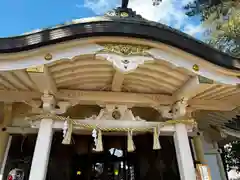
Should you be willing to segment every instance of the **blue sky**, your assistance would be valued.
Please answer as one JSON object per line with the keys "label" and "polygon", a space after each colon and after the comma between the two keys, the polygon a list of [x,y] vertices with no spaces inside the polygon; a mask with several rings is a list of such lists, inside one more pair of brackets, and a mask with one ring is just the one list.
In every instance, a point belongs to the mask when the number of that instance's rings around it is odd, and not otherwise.
{"label": "blue sky", "polygon": [[[0,33],[0,37],[6,37],[19,35],[34,30],[49,27],[75,19],[86,17],[90,17],[103,14],[105,12],[119,5],[120,0],[0,0],[0,20],[1,24]],[[152,0],[130,0],[129,6],[147,19],[160,22],[181,30],[196,37],[200,37],[202,29],[199,25],[199,18],[189,19],[184,13],[181,6],[191,1],[192,0],[163,0],[159,7],[152,7]],[[138,3],[141,2],[141,5]]]}
{"label": "blue sky", "polygon": [[0,20],[1,24],[0,33],[0,37],[12,36],[21,34],[35,29],[47,27],[56,25],[67,21],[73,19],[92,16],[95,14],[91,9],[85,8],[80,8],[75,5],[78,4],[83,4],[83,0],[0,0]]}

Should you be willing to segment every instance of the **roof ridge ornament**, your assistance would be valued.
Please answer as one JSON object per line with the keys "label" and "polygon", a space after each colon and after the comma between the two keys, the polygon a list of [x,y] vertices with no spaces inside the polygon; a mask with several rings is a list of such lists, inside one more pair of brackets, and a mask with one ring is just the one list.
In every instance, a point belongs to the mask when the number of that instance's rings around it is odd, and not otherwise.
{"label": "roof ridge ornament", "polygon": [[[121,7],[118,7],[112,10],[108,11],[105,15],[106,16],[115,16],[123,18],[132,18],[140,20],[147,20],[145,19],[140,15],[135,13],[137,12],[135,11],[134,11],[130,8],[128,8],[129,0],[122,0],[122,4]],[[152,0],[153,4],[153,6],[158,6],[162,0]]]}
{"label": "roof ridge ornament", "polygon": [[138,20],[144,20],[146,21],[146,19],[144,19],[141,15],[135,14],[137,13],[130,8],[125,8],[119,7],[117,8],[116,8],[107,12],[106,12],[104,16],[116,17],[123,18],[128,18],[128,19],[130,18]]}
{"label": "roof ridge ornament", "polygon": [[[128,9],[129,0],[122,0],[122,6],[121,7],[126,9],[127,7]],[[161,3],[159,2],[162,2],[162,0],[152,0],[153,4],[153,6],[157,6]]]}

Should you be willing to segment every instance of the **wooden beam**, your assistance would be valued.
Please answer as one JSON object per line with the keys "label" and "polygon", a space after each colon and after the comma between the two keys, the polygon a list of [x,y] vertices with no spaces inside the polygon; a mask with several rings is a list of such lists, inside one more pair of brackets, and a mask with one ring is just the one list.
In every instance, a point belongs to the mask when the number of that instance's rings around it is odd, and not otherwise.
{"label": "wooden beam", "polygon": [[89,91],[69,90],[59,90],[56,95],[56,98],[60,100],[70,101],[75,102],[82,104],[124,104],[132,106],[144,106],[165,105],[169,105],[173,103],[174,101],[173,97],[169,95],[153,94],[130,93],[120,92],[116,92],[94,91]]}
{"label": "wooden beam", "polygon": [[119,92],[122,90],[122,87],[124,79],[124,74],[121,72],[117,70],[116,71],[113,78],[112,83],[112,91]]}
{"label": "wooden beam", "polygon": [[[154,107],[163,105],[166,106],[170,106],[174,103],[176,99],[172,96],[168,95],[156,94],[130,93],[122,92],[117,92],[95,91],[91,91],[69,90],[65,90],[63,89],[58,91],[55,95],[56,100],[61,101],[67,101],[74,104],[87,104],[94,105],[99,104],[97,105],[114,104],[124,104],[130,107],[134,106],[143,107]],[[215,110],[230,111],[238,107],[234,103],[227,101],[222,102],[222,100],[208,100],[194,99],[190,99],[188,102],[189,108],[193,109],[210,110]],[[14,91],[0,90],[0,101],[9,102],[23,102],[30,101],[33,99],[38,101],[41,97],[42,93],[38,92],[24,91]]]}
{"label": "wooden beam", "polygon": [[[39,125],[38,124],[34,127],[24,127],[8,126],[6,132],[12,134],[37,134],[38,132]],[[79,129],[73,129],[73,132],[77,134],[86,135],[91,135],[92,132],[86,131],[82,131]],[[57,131],[62,131],[62,125],[58,125],[60,124],[58,122],[53,124],[53,128]],[[160,136],[172,136],[173,134],[174,133],[170,131],[161,131]],[[119,133],[115,132],[110,133],[108,132],[106,133],[102,132],[104,135],[109,136],[116,135],[120,135]],[[196,132],[188,132],[188,136],[192,137],[196,136]],[[167,128],[163,129],[165,130]]]}
{"label": "wooden beam", "polygon": [[33,99],[40,99],[42,94],[42,93],[37,92],[25,91],[14,91],[0,90],[0,101],[7,102],[16,102],[31,101]]}
{"label": "wooden beam", "polygon": [[177,100],[185,99],[188,100],[194,97],[200,93],[201,93],[214,86],[215,86],[214,81],[201,76],[196,76],[194,77],[189,79],[181,88],[176,91],[173,95],[176,99]]}
{"label": "wooden beam", "polygon": [[51,93],[52,94],[56,94],[57,90],[57,87],[55,82],[47,66],[48,65],[43,65],[34,69],[35,68],[28,68],[27,71],[29,75],[32,80],[36,85],[38,87],[39,91],[43,93],[46,92],[46,91]]}

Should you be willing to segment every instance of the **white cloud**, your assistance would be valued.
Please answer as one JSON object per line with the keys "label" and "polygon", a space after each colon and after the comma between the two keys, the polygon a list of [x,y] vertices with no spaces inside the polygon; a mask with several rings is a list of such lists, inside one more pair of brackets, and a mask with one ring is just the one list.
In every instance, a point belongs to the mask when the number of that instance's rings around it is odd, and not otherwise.
{"label": "white cloud", "polygon": [[203,33],[205,29],[203,28],[201,24],[199,25],[195,25],[189,24],[185,26],[183,31],[188,34],[192,36],[194,36],[200,33]]}
{"label": "white cloud", "polygon": [[[189,23],[189,18],[185,13],[183,10],[183,6],[194,0],[162,0],[158,6],[153,6],[153,4],[152,0],[130,0],[129,3],[129,8],[132,8],[138,14],[139,14],[144,18],[153,21],[159,22],[170,26],[174,28],[179,29],[181,28],[184,32],[191,34],[189,35],[194,35],[198,33],[202,32],[202,30],[201,26],[197,26],[197,27],[190,24]],[[104,14],[105,12],[114,8],[120,5],[121,0],[85,0],[84,7],[89,8],[90,8],[95,14],[100,15]]]}
{"label": "white cloud", "polygon": [[183,22],[186,17],[187,19],[187,16],[180,10],[181,9],[176,7],[177,5],[177,1],[179,0],[164,0],[157,6],[153,6],[152,4],[152,0],[145,0],[140,3],[141,0],[133,0],[129,2],[129,7],[135,10],[137,13],[142,15],[142,17],[146,18],[146,19],[163,23],[169,25],[173,22],[175,22],[175,25],[179,27]]}
{"label": "white cloud", "polygon": [[84,0],[84,7],[91,9],[95,14],[100,15],[101,15],[114,8],[118,6],[120,6],[120,0]]}

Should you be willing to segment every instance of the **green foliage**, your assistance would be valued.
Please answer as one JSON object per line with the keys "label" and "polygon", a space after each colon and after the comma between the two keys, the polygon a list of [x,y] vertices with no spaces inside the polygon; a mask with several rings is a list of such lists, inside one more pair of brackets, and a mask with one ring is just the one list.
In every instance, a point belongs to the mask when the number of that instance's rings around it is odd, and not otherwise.
{"label": "green foliage", "polygon": [[200,15],[203,24],[203,28],[206,30],[205,37],[207,43],[221,51],[223,51],[235,57],[240,57],[240,0],[221,0],[223,1],[218,0],[212,1],[211,5],[208,0],[198,0],[185,6],[186,12],[187,15],[192,16]]}
{"label": "green foliage", "polygon": [[[202,26],[205,31],[205,41],[212,46],[219,50],[227,53],[235,57],[240,58],[240,0],[197,0],[184,7],[188,16],[201,16]],[[223,153],[228,171],[232,170],[232,169],[236,170],[240,173],[240,141],[235,141],[225,146]]]}
{"label": "green foliage", "polygon": [[213,17],[209,17],[204,23],[204,26],[209,28],[210,30],[211,28],[209,39],[207,42],[211,45],[222,51],[226,52],[233,56],[238,57],[240,57],[240,7],[238,8],[235,7],[231,9],[231,13],[228,14],[227,18],[222,16],[218,16],[218,18],[212,14]]}

